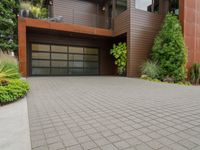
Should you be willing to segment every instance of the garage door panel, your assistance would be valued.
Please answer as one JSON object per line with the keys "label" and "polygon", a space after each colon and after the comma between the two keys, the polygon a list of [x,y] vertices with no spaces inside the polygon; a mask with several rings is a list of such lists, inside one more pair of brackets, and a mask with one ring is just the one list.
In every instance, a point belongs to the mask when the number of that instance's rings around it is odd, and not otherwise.
{"label": "garage door panel", "polygon": [[72,61],[69,62],[69,67],[74,68],[83,68],[83,62],[75,61],[70,62]]}
{"label": "garage door panel", "polygon": [[97,68],[98,67],[98,63],[96,62],[84,62],[84,67],[89,68]]}
{"label": "garage door panel", "polygon": [[52,45],[51,48],[51,52],[56,52],[67,53],[67,46],[62,46]]}
{"label": "garage door panel", "polygon": [[51,74],[54,75],[66,75],[67,73],[67,69],[65,68],[51,68]]}
{"label": "garage door panel", "polygon": [[74,53],[83,54],[83,48],[81,47],[69,47],[69,53]]}
{"label": "garage door panel", "polygon": [[50,74],[50,68],[32,68],[32,75],[46,75]]}
{"label": "garage door panel", "polygon": [[50,45],[42,44],[32,44],[32,51],[43,51],[50,52]]}
{"label": "garage door panel", "polygon": [[98,74],[98,69],[89,69],[85,68],[84,70],[84,74],[89,75],[87,74],[91,75],[95,75]]}
{"label": "garage door panel", "polygon": [[98,54],[98,49],[94,48],[85,48],[84,51],[85,54]]}
{"label": "garage door panel", "polygon": [[83,75],[84,73],[84,72],[83,68],[69,68],[69,75]]}
{"label": "garage door panel", "polygon": [[48,60],[32,60],[32,66],[35,67],[50,67],[50,61]]}
{"label": "garage door panel", "polygon": [[51,59],[60,60],[67,60],[68,58],[67,54],[64,54],[60,53],[62,54],[56,53],[52,53],[51,55]]}
{"label": "garage door panel", "polygon": [[83,61],[84,59],[83,55],[79,54],[69,54],[69,60],[76,61],[80,61],[78,60]]}
{"label": "garage door panel", "polygon": [[32,52],[32,58],[35,59],[50,59],[50,53],[44,53]]}
{"label": "garage door panel", "polygon": [[98,61],[98,56],[88,55],[84,55],[84,60],[87,61]]}
{"label": "garage door panel", "polygon": [[51,66],[54,67],[68,67],[68,62],[66,61],[51,61]]}
{"label": "garage door panel", "polygon": [[97,48],[91,48],[71,46],[65,46],[41,44],[32,44],[31,49],[32,47],[31,60],[31,75],[98,75],[99,71],[99,53]]}

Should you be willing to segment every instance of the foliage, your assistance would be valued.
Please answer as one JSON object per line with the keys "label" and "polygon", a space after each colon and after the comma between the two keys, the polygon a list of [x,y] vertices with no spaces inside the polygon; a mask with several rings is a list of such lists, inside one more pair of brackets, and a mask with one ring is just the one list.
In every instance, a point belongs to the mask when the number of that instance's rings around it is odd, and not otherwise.
{"label": "foliage", "polygon": [[9,51],[13,51],[17,50],[17,14],[18,6],[15,0],[4,0],[0,2],[0,50]]}
{"label": "foliage", "polygon": [[118,45],[114,44],[113,43],[113,47],[110,51],[110,54],[112,54],[116,60],[115,59],[115,64],[118,68],[118,74],[121,75],[125,73],[127,61],[127,47],[126,43],[120,43],[122,42],[118,43]]}
{"label": "foliage", "polygon": [[[153,79],[151,78],[146,75],[142,75],[140,78],[144,80],[155,82],[162,83],[170,83],[168,82],[163,82],[157,79]],[[179,85],[190,86],[191,85],[190,82],[184,81],[180,82],[175,83]]]}
{"label": "foliage", "polygon": [[191,68],[190,67],[189,76],[190,82],[193,84],[200,84],[200,64],[193,64]]}
{"label": "foliage", "polygon": [[28,91],[29,90],[29,86],[27,82],[21,79],[16,79],[12,80],[9,80],[9,84],[4,86],[0,85],[0,103],[1,105],[4,104],[18,100],[20,98],[24,97]]}
{"label": "foliage", "polygon": [[150,77],[147,75],[142,75],[140,78],[144,80],[152,81],[157,82],[162,82],[160,80],[156,79],[154,79]]}
{"label": "foliage", "polygon": [[19,70],[18,68],[18,64],[16,58],[13,57],[7,54],[0,54],[0,77],[1,81],[3,79],[13,79],[20,78]]}
{"label": "foliage", "polygon": [[157,79],[159,77],[160,69],[159,65],[156,63],[152,61],[146,61],[148,62],[144,63],[141,69],[142,73],[142,75],[146,75],[151,78],[153,79]]}
{"label": "foliage", "polygon": [[[32,15],[36,18],[43,19],[43,18],[47,18],[48,16],[48,12],[46,8],[42,7],[42,2],[40,3],[36,3],[36,5],[34,5],[30,2],[28,1],[24,1],[26,2],[21,2],[20,5],[20,10],[26,10],[30,11]],[[30,15],[29,17],[31,17]]]}
{"label": "foliage", "polygon": [[168,13],[164,21],[164,25],[163,25],[162,29],[157,36],[154,42],[154,45],[152,51],[152,59],[154,62],[158,62],[158,63],[160,67],[160,72],[159,79],[163,81],[166,77],[174,80],[174,82],[180,82],[185,80],[186,76],[186,67],[187,51],[185,46],[180,23],[176,16],[172,15],[174,14]]}

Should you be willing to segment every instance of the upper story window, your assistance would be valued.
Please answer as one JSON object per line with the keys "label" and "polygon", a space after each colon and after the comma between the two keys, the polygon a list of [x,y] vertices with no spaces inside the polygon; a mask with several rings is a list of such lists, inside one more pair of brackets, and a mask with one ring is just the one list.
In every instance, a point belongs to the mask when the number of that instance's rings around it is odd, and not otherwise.
{"label": "upper story window", "polygon": [[135,7],[138,9],[150,12],[159,12],[159,0],[135,0]]}
{"label": "upper story window", "polygon": [[116,7],[117,15],[118,15],[125,11],[126,9],[127,11],[127,0],[116,0]]}
{"label": "upper story window", "polygon": [[178,16],[179,14],[179,0],[170,0],[169,3],[169,12],[171,12]]}

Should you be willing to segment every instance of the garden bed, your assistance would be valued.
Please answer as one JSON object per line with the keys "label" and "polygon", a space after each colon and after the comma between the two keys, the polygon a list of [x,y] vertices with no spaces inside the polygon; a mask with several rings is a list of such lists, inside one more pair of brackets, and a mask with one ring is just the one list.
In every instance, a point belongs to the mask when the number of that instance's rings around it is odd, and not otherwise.
{"label": "garden bed", "polygon": [[1,80],[0,83],[0,105],[4,105],[18,100],[21,98],[23,98],[27,93],[29,89],[29,85],[28,84],[25,80],[21,79],[14,79],[10,80]]}

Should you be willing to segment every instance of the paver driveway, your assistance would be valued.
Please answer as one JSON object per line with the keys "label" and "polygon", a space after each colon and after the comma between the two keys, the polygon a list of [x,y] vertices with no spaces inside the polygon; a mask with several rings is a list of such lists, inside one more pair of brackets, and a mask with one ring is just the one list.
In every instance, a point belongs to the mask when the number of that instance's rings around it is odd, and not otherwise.
{"label": "paver driveway", "polygon": [[32,89],[28,95],[28,104],[30,125],[32,148],[34,150],[80,150],[84,149],[99,150],[116,150],[120,149],[127,150],[150,150],[154,149],[165,150],[171,149],[178,150],[200,150],[200,87],[192,87],[155,83],[131,78],[109,77],[33,77],[28,79]]}

